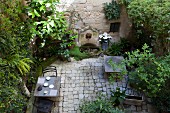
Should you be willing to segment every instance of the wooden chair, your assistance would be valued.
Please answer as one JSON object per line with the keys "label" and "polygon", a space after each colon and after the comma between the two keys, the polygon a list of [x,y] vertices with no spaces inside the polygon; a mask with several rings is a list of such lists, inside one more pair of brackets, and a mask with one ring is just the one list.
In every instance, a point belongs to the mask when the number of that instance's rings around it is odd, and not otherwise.
{"label": "wooden chair", "polygon": [[37,98],[35,102],[34,101],[34,105],[36,108],[36,112],[39,113],[51,113],[52,109],[54,105],[54,102],[53,101],[46,98]]}

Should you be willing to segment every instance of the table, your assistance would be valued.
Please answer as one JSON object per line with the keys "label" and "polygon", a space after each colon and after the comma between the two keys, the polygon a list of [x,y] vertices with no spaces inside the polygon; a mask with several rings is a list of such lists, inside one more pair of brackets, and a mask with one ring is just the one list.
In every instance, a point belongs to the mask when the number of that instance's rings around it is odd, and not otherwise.
{"label": "table", "polygon": [[[50,80],[47,80],[46,77],[39,77],[35,88],[34,95],[36,97],[55,97],[59,95],[59,91],[60,85],[61,77],[57,77],[59,76],[55,77],[50,77]],[[54,85],[54,87],[53,88],[49,88],[50,85]],[[48,86],[44,86],[44,83],[48,83]],[[44,91],[47,91],[47,93],[44,93]],[[42,89],[40,91],[37,89]]]}
{"label": "table", "polygon": [[[124,59],[123,56],[106,56],[105,54],[104,59],[104,68],[106,73],[120,73],[120,69],[118,68],[117,67],[114,71],[113,69],[108,63],[109,60],[112,59],[113,63],[118,63],[122,61]],[[127,68],[125,67],[124,67],[125,69]]]}

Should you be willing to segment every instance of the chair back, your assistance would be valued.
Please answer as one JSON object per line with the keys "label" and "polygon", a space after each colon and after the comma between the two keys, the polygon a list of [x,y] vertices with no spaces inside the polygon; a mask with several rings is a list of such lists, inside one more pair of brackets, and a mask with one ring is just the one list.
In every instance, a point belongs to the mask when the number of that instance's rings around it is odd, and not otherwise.
{"label": "chair back", "polygon": [[36,104],[37,109],[37,113],[51,113],[52,109],[54,105],[54,102],[51,100],[44,98],[38,98],[38,100]]}
{"label": "chair back", "polygon": [[56,76],[57,78],[57,70],[55,66],[49,66],[44,69],[42,69],[43,76]]}

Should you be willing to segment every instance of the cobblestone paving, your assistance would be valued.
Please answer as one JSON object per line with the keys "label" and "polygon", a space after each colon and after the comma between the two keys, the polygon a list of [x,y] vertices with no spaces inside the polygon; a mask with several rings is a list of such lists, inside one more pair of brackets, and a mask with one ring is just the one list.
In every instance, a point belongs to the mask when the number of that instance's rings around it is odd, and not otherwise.
{"label": "cobblestone paving", "polygon": [[[54,109],[53,113],[80,113],[79,108],[79,107],[84,100],[93,100],[98,92],[103,92],[101,93],[106,94],[109,96],[111,92],[110,91],[114,89],[119,85],[123,85],[120,83],[109,84],[108,80],[104,77],[104,61],[102,57],[98,58],[95,58],[85,59],[81,61],[65,62],[57,61],[52,64],[53,65],[57,67],[58,72],[58,76],[61,76],[61,81],[60,94],[57,100],[58,100],[58,103]],[[145,103],[143,106],[129,106],[128,109],[135,111],[141,111],[138,113],[147,113],[147,107]]]}

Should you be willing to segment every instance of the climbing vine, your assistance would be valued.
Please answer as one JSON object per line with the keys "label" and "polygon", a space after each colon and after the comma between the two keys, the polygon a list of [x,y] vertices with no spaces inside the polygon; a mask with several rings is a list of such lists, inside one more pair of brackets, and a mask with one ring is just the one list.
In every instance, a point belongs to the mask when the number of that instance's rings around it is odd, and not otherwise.
{"label": "climbing vine", "polygon": [[120,7],[118,3],[114,0],[111,1],[113,2],[109,3],[104,3],[104,11],[106,19],[110,20],[115,19],[119,19],[120,17]]}

